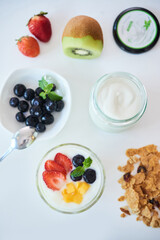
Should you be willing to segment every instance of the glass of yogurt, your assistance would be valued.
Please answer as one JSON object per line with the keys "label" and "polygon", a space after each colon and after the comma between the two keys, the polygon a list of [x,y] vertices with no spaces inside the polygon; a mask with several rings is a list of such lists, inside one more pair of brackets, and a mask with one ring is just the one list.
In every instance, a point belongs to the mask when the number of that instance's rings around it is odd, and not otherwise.
{"label": "glass of yogurt", "polygon": [[[68,144],[63,144],[55,147],[48,151],[45,155],[40,162],[38,167],[36,176],[37,186],[38,191],[43,200],[53,209],[63,213],[67,213],[71,214],[78,213],[82,212],[88,209],[98,201],[102,194],[104,189],[105,179],[105,175],[103,166],[98,157],[88,148],[79,144],[67,143]],[[46,166],[46,162],[49,160],[54,161],[58,153],[67,156],[72,162],[74,156],[79,155],[83,156],[85,159],[89,157],[92,161],[90,168],[96,172],[96,180],[91,184],[85,183],[83,179],[74,183],[70,176],[71,175],[71,171],[67,173],[66,177],[64,181],[63,185],[60,190],[53,191],[52,189],[48,188],[48,186],[44,180],[43,175],[45,171]],[[62,193],[66,190],[66,186],[71,186],[70,191],[71,193],[73,186],[79,186],[76,184],[83,184],[89,186],[85,194],[83,194],[83,200],[79,203],[72,202],[68,202],[64,201],[64,198]],[[73,165],[72,167],[72,171],[76,169]]]}
{"label": "glass of yogurt", "polygon": [[89,112],[92,120],[97,126],[105,131],[112,132],[118,132],[126,129],[132,126],[141,118],[145,111],[147,104],[147,94],[144,86],[136,77],[131,74],[124,72],[116,72],[114,73],[106,74],[97,81],[94,86],[91,93],[89,105]]}

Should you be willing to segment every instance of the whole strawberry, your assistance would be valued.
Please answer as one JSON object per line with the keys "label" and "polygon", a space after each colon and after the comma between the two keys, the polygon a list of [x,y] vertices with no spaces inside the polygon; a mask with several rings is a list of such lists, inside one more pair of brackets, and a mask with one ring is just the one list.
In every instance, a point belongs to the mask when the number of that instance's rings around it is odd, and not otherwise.
{"label": "whole strawberry", "polygon": [[32,37],[28,36],[25,36],[21,37],[21,38],[17,40],[18,50],[19,48],[20,52],[26,56],[31,57],[35,57],[39,55],[40,51],[39,45],[36,39]]}
{"label": "whole strawberry", "polygon": [[50,39],[52,34],[51,25],[51,24],[48,18],[43,15],[49,14],[46,12],[42,12],[41,10],[41,12],[33,17],[29,20],[28,24],[27,24],[30,31],[33,35],[41,41],[44,42],[48,42]]}

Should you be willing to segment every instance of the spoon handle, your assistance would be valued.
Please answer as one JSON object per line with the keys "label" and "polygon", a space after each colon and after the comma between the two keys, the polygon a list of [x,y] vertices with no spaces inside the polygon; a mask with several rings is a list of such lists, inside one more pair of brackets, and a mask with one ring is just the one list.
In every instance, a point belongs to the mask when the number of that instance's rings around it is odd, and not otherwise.
{"label": "spoon handle", "polygon": [[14,149],[14,148],[10,146],[6,152],[4,153],[0,159],[1,162],[9,153],[11,153]]}

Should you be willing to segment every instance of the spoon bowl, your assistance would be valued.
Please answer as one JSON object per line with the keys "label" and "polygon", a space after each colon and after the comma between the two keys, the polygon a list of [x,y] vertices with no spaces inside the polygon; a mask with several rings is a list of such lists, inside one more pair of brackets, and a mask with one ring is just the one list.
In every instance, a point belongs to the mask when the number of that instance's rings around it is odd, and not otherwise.
{"label": "spoon bowl", "polygon": [[37,138],[38,134],[35,129],[35,128],[28,126],[23,128],[22,128],[16,132],[13,136],[11,140],[11,144],[7,151],[6,151],[0,159],[1,162],[9,153],[10,153],[15,149],[21,150],[26,148],[30,146],[34,141]]}
{"label": "spoon bowl", "polygon": [[26,148],[30,146],[34,141],[36,138],[38,134],[35,130],[36,129],[29,126],[22,128],[14,134],[11,140],[11,146],[12,148],[21,150]]}

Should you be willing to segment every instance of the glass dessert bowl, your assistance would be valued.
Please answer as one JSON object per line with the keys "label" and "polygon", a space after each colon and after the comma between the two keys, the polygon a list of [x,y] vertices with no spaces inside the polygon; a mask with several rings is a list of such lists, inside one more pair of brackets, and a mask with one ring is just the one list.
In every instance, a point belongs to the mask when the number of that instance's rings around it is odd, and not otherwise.
{"label": "glass dessert bowl", "polygon": [[100,161],[96,155],[91,150],[84,146],[78,144],[69,143],[65,144],[62,144],[53,148],[47,152],[40,162],[37,171],[36,180],[37,184],[37,188],[42,199],[53,209],[60,212],[65,213],[73,214],[82,212],[88,209],[96,203],[103,193],[105,180],[105,176],[104,169]]}
{"label": "glass dessert bowl", "polygon": [[102,77],[97,81],[93,87],[90,98],[89,107],[89,112],[92,120],[97,126],[105,131],[110,132],[117,132],[122,131],[134,125],[143,115],[147,106],[147,94],[144,86],[134,75],[124,72],[115,72],[113,73],[107,74]]}

